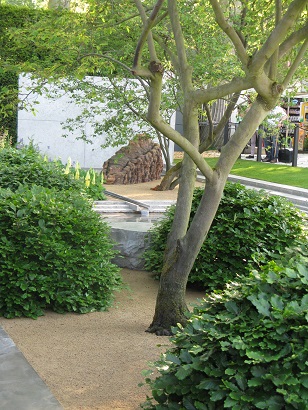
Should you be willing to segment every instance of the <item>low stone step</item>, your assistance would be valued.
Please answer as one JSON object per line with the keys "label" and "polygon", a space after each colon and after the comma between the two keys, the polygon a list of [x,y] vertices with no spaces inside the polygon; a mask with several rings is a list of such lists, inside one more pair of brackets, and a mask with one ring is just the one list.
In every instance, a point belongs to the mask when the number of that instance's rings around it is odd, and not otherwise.
{"label": "low stone step", "polygon": [[246,187],[246,188],[258,190],[263,190],[267,192],[272,195],[280,196],[285,198],[291,202],[297,207],[306,213],[308,213],[308,198],[302,196],[298,196],[293,194],[286,193],[282,194],[283,193],[272,189],[265,189],[262,187],[257,186],[247,185],[243,183]]}
{"label": "low stone step", "polygon": [[293,195],[297,197],[308,198],[308,189],[280,184],[254,179],[232,175],[229,175],[228,180],[232,182],[238,182],[244,185],[248,185],[253,188],[257,188],[275,192],[285,195]]}
{"label": "low stone step", "polygon": [[[142,207],[134,204],[129,203],[125,201],[111,201],[106,200],[102,201],[95,201],[93,207],[94,210],[99,213],[119,213],[123,212],[127,213],[134,212],[140,212],[144,209]],[[143,201],[143,203],[149,207],[150,212],[160,213],[165,212],[166,208],[175,203],[175,201],[168,200],[162,201],[158,201],[152,200],[150,201]]]}

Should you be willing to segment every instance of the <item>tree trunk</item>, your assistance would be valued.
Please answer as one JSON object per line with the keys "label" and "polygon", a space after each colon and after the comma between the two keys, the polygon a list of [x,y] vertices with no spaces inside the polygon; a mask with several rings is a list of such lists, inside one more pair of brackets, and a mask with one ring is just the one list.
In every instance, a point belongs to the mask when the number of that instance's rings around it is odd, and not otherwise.
{"label": "tree trunk", "polygon": [[212,223],[219,205],[225,182],[227,176],[222,175],[221,180],[217,180],[214,185],[208,184],[205,188],[205,190],[197,212],[197,216],[191,224],[184,238],[177,241],[175,245],[170,244],[170,236],[166,247],[171,246],[171,249],[166,248],[164,265],[160,280],[160,284],[156,301],[156,306],[153,321],[147,331],[159,335],[168,335],[172,334],[172,328],[179,323],[185,326],[186,320],[187,306],[185,300],[186,287],[189,275],[194,263]]}
{"label": "tree trunk", "polygon": [[188,309],[185,300],[185,292],[187,280],[190,271],[184,273],[183,269],[179,269],[181,259],[179,250],[182,246],[178,246],[175,251],[177,255],[177,262],[171,258],[164,263],[164,270],[161,275],[159,288],[156,301],[156,306],[153,321],[146,332],[154,333],[160,336],[167,336],[172,334],[172,327],[179,323],[184,324],[186,320],[185,315]]}
{"label": "tree trunk", "polygon": [[166,173],[161,182],[158,186],[154,188],[154,190],[159,191],[163,191],[170,190],[174,189],[177,184],[175,186],[174,181],[179,179],[180,172],[181,166],[181,162],[178,162],[178,163],[170,168]]}

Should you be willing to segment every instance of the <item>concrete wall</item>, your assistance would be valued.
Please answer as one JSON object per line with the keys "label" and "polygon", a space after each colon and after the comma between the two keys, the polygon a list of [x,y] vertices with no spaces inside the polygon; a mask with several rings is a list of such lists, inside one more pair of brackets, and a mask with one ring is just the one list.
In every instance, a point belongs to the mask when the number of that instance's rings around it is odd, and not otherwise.
{"label": "concrete wall", "polygon": [[[76,105],[70,96],[60,91],[58,99],[50,99],[46,95],[41,95],[31,92],[29,95],[29,90],[33,88],[33,83],[29,76],[20,76],[19,81],[19,93],[21,101],[27,95],[28,102],[33,104],[35,112],[19,108],[18,114],[18,143],[27,145],[31,140],[37,146],[43,155],[47,155],[51,159],[60,158],[64,164],[70,156],[73,165],[77,160],[82,168],[90,168],[101,169],[104,162],[118,151],[120,147],[114,147],[100,148],[105,141],[107,135],[102,133],[101,138],[93,138],[93,144],[88,143],[80,139],[77,139],[80,134],[76,131],[72,132],[63,129],[61,123],[65,122],[68,118],[73,118],[82,112],[82,107]],[[84,123],[83,128],[87,138],[91,139],[92,129],[90,124]],[[98,77],[91,77],[91,81],[104,81]],[[173,143],[171,143],[171,153],[173,159]],[[62,137],[63,134],[68,134],[67,138]],[[134,129],[134,124],[131,125],[132,129]],[[51,87],[47,85],[47,90]],[[140,130],[136,126],[135,130]]]}

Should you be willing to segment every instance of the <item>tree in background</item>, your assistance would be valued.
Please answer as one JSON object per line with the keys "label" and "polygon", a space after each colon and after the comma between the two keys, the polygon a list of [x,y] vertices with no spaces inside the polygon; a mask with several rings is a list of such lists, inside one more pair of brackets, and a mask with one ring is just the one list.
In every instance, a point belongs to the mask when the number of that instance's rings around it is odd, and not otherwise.
{"label": "tree in background", "polygon": [[[62,92],[69,94],[77,105],[87,106],[79,117],[69,119],[63,126],[68,130],[78,130],[81,138],[86,139],[82,132],[84,122],[91,123],[93,130],[92,138],[99,137],[104,131],[110,136],[105,144],[116,146],[127,143],[134,135],[129,128],[129,124],[138,122],[139,128],[134,133],[146,133],[158,138],[168,167],[171,163],[168,147],[169,142],[150,126],[145,119],[149,85],[143,80],[133,76],[129,65],[138,33],[137,14],[132,9],[118,5],[117,14],[114,13],[114,6],[108,2],[78,5],[78,13],[72,6],[70,11],[60,7],[52,7],[49,3],[49,10],[21,7],[3,6],[0,21],[1,43],[0,59],[2,70],[16,76],[20,73],[31,73],[33,78],[33,86],[19,101],[23,109],[31,109],[35,112],[35,106],[31,106],[29,95],[42,93],[56,100]],[[169,119],[175,109],[169,100],[166,105],[165,114]],[[12,102],[15,108],[18,102],[16,85],[9,90],[14,92],[15,97]],[[91,80],[97,76],[106,78],[110,81],[99,82]],[[3,103],[4,116],[12,114]],[[106,121],[101,121],[103,111],[106,117]],[[1,96],[6,97],[2,88]],[[82,8],[87,9],[81,12]]]}
{"label": "tree in background", "polygon": [[[157,298],[154,318],[148,330],[157,334],[168,334],[171,327],[179,323],[184,323],[187,309],[185,298],[186,284],[190,271],[209,230],[219,204],[227,178],[232,168],[254,131],[270,111],[277,105],[282,94],[298,69],[305,55],[308,45],[307,0],[280,1],[268,2],[261,0],[252,3],[245,1],[238,2],[213,0],[198,2],[179,2],[175,0],[157,0],[150,13],[146,12],[143,1],[134,0],[143,22],[143,29],[136,47],[133,70],[135,74],[148,79],[150,83],[151,91],[147,117],[152,126],[181,147],[185,152],[182,164],[178,197],[172,228],[168,238]],[[253,88],[258,94],[239,126],[226,145],[222,148],[220,157],[213,170],[206,162],[199,151],[200,143],[198,117],[201,106],[209,102]],[[205,80],[202,85],[199,79],[195,79],[196,56],[187,40],[185,21],[188,15],[197,17],[202,14],[207,17],[206,24],[210,30],[211,25],[225,34],[225,41],[232,49],[225,58],[235,68],[225,74],[223,62],[217,61],[221,68],[221,74],[212,85]],[[163,78],[166,68],[160,60],[158,50],[163,50],[179,80],[183,111],[183,136],[173,129],[165,122],[160,114]],[[205,190],[193,220],[189,223],[196,171],[197,166],[206,179]],[[202,61],[205,69],[207,61],[211,61],[212,47],[202,56],[198,56],[198,62]],[[155,29],[162,24],[166,32],[166,37],[157,36]],[[207,36],[202,41],[207,42]]]}
{"label": "tree in background", "polygon": [[[146,117],[150,86],[149,80],[131,74],[131,59],[141,26],[132,1],[124,5],[122,1],[98,3],[92,0],[81,14],[82,4],[79,4],[78,12],[72,6],[70,11],[59,9],[49,11],[41,9],[30,12],[24,8],[3,8],[7,18],[3,17],[5,26],[2,43],[2,59],[8,68],[20,72],[29,72],[42,79],[31,92],[43,92],[47,78],[49,83],[53,80],[63,92],[69,93],[77,104],[90,105],[90,109],[86,108],[78,118],[70,118],[64,126],[68,131],[79,131],[80,138],[87,139],[82,133],[81,123],[91,123],[93,130],[93,138],[98,137],[105,131],[109,136],[105,144],[116,146],[127,143],[132,136],[127,124],[138,122],[139,128],[138,133],[146,133],[159,139],[168,170],[171,164],[169,156],[169,141],[158,131],[149,126]],[[216,28],[213,36],[213,25],[207,27],[204,23],[206,16],[202,13],[192,22],[195,17],[187,6],[188,17],[185,23],[195,67],[195,78],[202,82],[216,83],[221,71],[217,61],[224,63],[225,74],[235,66],[226,60],[230,47]],[[179,92],[178,78],[162,48],[160,58],[168,69],[165,76],[163,97],[161,107],[161,112],[166,122],[170,122],[170,118],[176,109],[182,112],[182,98]],[[236,98],[230,100],[228,96],[225,100],[226,105],[231,101],[222,120],[215,128],[211,116],[211,104],[205,104],[200,113],[206,114],[209,126],[206,141],[202,141],[201,150],[207,149],[221,133],[235,104]],[[177,168],[168,174],[159,189],[169,189],[177,175]],[[108,77],[109,81],[105,85],[84,81],[85,76],[96,76]],[[201,57],[209,45],[213,51],[204,68]],[[169,35],[163,26],[160,32],[161,39]],[[106,121],[96,120],[103,110],[106,116]],[[54,98],[58,98],[59,89],[55,88]],[[38,13],[37,18],[33,20],[33,13]],[[26,106],[27,98],[22,103]],[[68,81],[63,82],[64,75]],[[149,5],[145,10],[151,10]]]}

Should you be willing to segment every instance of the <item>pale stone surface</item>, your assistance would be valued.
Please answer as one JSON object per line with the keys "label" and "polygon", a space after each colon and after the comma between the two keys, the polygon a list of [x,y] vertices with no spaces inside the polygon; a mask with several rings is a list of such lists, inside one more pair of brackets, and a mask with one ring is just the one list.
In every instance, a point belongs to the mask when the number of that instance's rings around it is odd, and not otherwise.
{"label": "pale stone surface", "polygon": [[144,269],[144,263],[143,254],[147,247],[146,237],[150,228],[152,227],[152,223],[148,222],[111,222],[111,235],[112,239],[116,244],[113,248],[119,251],[119,255],[114,258],[113,262],[120,267],[136,270]]}
{"label": "pale stone surface", "polygon": [[30,365],[11,339],[4,330],[0,326],[0,409],[7,410],[61,410],[62,408],[43,381]]}

